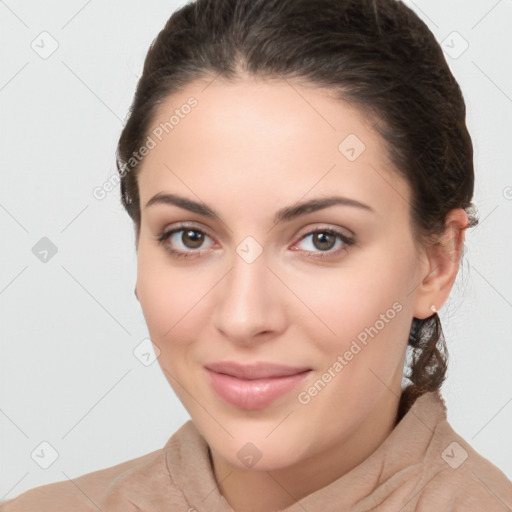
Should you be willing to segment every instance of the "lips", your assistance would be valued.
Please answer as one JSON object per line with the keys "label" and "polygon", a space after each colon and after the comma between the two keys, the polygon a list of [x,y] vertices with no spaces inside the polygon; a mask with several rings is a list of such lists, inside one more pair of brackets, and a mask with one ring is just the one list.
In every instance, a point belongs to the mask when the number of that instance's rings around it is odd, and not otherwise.
{"label": "lips", "polygon": [[205,369],[208,375],[210,383],[214,391],[224,400],[230,404],[243,409],[259,409],[268,405],[281,396],[289,392],[307,377],[312,369],[305,367],[293,367],[272,363],[259,363],[247,365],[243,365],[233,362],[218,362],[206,365]]}
{"label": "lips", "polygon": [[259,363],[242,365],[242,364],[226,361],[207,364],[206,368],[217,373],[221,373],[242,379],[253,380],[257,379],[276,378],[294,375],[311,369],[307,367],[293,367],[271,363]]}

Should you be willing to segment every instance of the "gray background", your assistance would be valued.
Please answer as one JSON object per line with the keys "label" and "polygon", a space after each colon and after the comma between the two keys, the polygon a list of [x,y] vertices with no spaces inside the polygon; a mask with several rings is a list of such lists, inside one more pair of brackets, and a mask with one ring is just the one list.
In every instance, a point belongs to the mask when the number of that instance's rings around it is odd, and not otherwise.
{"label": "gray background", "polygon": [[[149,366],[143,341],[148,335],[142,314],[134,295],[136,259],[132,226],[119,201],[118,187],[103,200],[94,199],[92,191],[115,174],[114,151],[149,44],[181,2],[157,0],[142,1],[56,0],[43,2],[0,0],[0,205],[1,253],[0,278],[1,391],[0,418],[1,440],[0,500],[14,496],[31,487],[76,476],[125,461],[162,447],[168,438],[189,416],[176,398],[155,362]],[[415,0],[407,3],[425,20],[443,46],[453,72],[460,83],[468,105],[468,122],[475,146],[476,196],[481,225],[468,233],[466,255],[451,297],[440,312],[450,352],[449,376],[443,390],[451,426],[477,450],[512,478],[512,314],[511,230],[512,190],[511,158],[512,108],[511,34],[512,6],[510,0]],[[44,237],[48,238],[58,251],[53,255]],[[59,47],[49,56],[53,44]]]}

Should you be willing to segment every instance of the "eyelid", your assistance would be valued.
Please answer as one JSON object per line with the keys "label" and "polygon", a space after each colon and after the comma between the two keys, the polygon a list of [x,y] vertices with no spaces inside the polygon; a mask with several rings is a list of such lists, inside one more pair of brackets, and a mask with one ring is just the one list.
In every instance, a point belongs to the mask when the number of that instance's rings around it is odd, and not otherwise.
{"label": "eyelid", "polygon": [[184,222],[179,222],[165,227],[161,230],[159,232],[162,236],[170,233],[174,233],[179,231],[188,229],[198,231],[203,233],[209,237],[213,240],[216,238],[210,234],[210,230],[205,226],[199,223],[194,222],[190,221],[182,221]]}
{"label": "eyelid", "polygon": [[350,229],[339,226],[335,226],[324,223],[319,223],[311,227],[305,228],[304,230],[300,230],[299,233],[303,232],[303,234],[296,235],[300,241],[304,236],[306,236],[316,232],[324,230],[329,231],[333,231],[349,239],[355,238],[355,234]]}

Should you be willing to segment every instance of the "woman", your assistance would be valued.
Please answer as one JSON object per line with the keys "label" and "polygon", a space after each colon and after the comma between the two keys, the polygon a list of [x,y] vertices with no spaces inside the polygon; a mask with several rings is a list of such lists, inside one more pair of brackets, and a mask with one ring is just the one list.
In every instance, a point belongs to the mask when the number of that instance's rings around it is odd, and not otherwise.
{"label": "woman", "polygon": [[509,510],[512,506],[512,484],[500,470],[485,460],[449,426],[440,389],[446,373],[446,350],[437,311],[444,305],[457,275],[466,229],[478,223],[471,204],[474,184],[472,144],[465,122],[465,102],[433,35],[414,13],[395,0],[197,0],[175,12],[150,48],[118,149],[122,201],[135,226],[138,264],[136,290],[162,370],[192,418],[158,452],[68,481],[35,489],[2,506],[1,511],[44,510],[161,511],[165,510],[230,511]]}

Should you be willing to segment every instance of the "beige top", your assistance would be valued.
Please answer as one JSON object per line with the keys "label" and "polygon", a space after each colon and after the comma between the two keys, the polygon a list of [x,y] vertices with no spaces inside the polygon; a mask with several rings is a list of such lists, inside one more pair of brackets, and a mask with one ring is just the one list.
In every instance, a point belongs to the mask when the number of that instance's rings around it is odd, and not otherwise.
{"label": "beige top", "polygon": [[[473,450],[447,423],[445,403],[438,393],[432,392],[421,396],[378,448],[365,460],[349,472],[330,484],[305,497],[282,512],[361,512],[366,511],[399,512],[512,512],[512,482],[496,467]],[[116,466],[84,475],[71,481],[66,481],[35,488],[0,506],[0,512],[130,512],[134,511],[155,512],[234,512],[220,492],[212,470],[207,444],[192,422],[188,421],[169,439],[164,448]]]}

